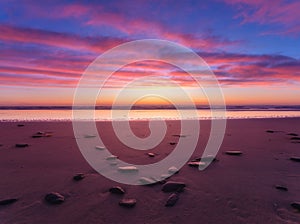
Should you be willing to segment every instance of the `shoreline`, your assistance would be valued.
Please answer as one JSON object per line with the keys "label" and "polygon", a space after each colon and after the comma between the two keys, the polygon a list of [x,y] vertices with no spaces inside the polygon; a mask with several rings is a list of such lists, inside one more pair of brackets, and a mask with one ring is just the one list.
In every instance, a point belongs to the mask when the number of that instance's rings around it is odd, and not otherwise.
{"label": "shoreline", "polygon": [[[97,123],[100,122],[113,122],[111,121],[118,122],[136,122],[134,121],[140,122],[138,121],[145,122],[150,120],[155,121],[160,120],[169,122],[176,121],[186,120],[191,121],[202,121],[221,120],[262,120],[267,119],[265,120],[274,119],[300,119],[300,117],[296,116],[294,117],[257,117],[237,118],[223,118],[213,119],[209,118],[205,119],[136,119],[112,120],[93,120]],[[0,120],[0,123],[10,123],[27,122],[25,123],[36,122],[74,122],[71,120],[67,120],[61,119],[63,120],[58,119],[54,120],[50,119],[52,120]],[[78,122],[89,122],[94,121],[92,120],[81,120]]]}

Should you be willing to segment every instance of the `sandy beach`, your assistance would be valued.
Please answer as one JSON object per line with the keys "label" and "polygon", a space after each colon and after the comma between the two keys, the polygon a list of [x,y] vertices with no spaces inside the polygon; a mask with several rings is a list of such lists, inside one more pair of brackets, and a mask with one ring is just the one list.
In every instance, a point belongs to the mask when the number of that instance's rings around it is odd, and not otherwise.
{"label": "sandy beach", "polygon": [[[200,171],[196,168],[185,165],[178,173],[173,175],[168,181],[178,181],[183,182],[187,185],[179,195],[179,199],[173,207],[166,207],[165,202],[171,194],[163,192],[161,183],[149,186],[131,186],[117,183],[102,176],[91,168],[81,154],[75,140],[71,122],[2,122],[0,132],[0,170],[1,174],[0,187],[0,200],[11,199],[19,199],[13,203],[6,205],[0,205],[0,224],[39,223],[215,223],[300,223],[300,212],[291,206],[291,203],[300,201],[300,162],[290,160],[291,157],[300,157],[300,142],[297,138],[291,139],[300,133],[300,118],[285,118],[283,119],[252,119],[228,120],[225,138],[217,156],[218,161],[214,162],[204,171]],[[180,121],[169,121],[167,134],[162,143],[152,150],[142,151],[129,149],[116,139],[110,122],[98,122],[97,126],[102,138],[109,149],[122,160],[137,164],[148,164],[161,160],[170,153],[175,146],[169,144],[177,141],[180,125]],[[200,140],[191,160],[200,156],[206,144],[210,129],[210,121],[201,121]],[[131,124],[133,131],[137,136],[144,137],[148,135],[147,122],[134,120]],[[45,195],[50,192],[58,192],[66,198],[62,204],[50,205],[44,199]],[[136,199],[137,203],[133,208],[126,208],[119,206],[119,202],[123,197]],[[109,189],[116,185],[120,186],[126,191],[125,195],[112,194]],[[224,154],[229,150],[241,150],[243,155],[235,156]],[[83,173],[86,177],[79,181],[74,181],[73,176],[78,173]],[[38,132],[46,132],[49,136],[32,138]],[[27,143],[28,147],[21,148],[14,146],[19,143]],[[286,190],[276,189],[276,185],[286,187]],[[147,152],[155,153],[155,157],[148,157]]]}

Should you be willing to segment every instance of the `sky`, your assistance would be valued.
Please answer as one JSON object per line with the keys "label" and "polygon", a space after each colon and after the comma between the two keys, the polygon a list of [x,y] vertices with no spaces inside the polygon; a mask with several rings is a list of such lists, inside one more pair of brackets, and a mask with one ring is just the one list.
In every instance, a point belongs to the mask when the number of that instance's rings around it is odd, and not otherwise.
{"label": "sky", "polygon": [[[158,39],[171,41],[189,48],[196,52],[209,66],[216,76],[228,105],[300,105],[300,2],[296,0],[276,0],[272,1],[254,0],[160,1],[91,1],[84,3],[80,1],[11,1],[0,1],[0,95],[0,105],[72,105],[74,93],[82,74],[97,57],[110,49],[126,42],[143,39]],[[195,103],[206,104],[205,94],[199,94],[199,88],[187,73],[179,68],[162,62],[145,61],[127,65],[114,74],[101,91],[103,95],[99,96],[97,103],[101,105],[110,105],[113,101],[117,91],[129,82],[140,76],[155,75],[156,81],[144,79],[143,83],[130,90],[127,94],[147,94],[147,89],[154,89],[159,93],[165,91],[176,93],[176,89],[169,85],[165,85],[165,81],[173,80],[188,91]],[[151,96],[147,99],[142,99],[140,104],[163,104],[167,101]],[[178,95],[178,104],[184,104],[185,100]],[[123,97],[122,104],[127,104],[126,97]],[[96,83],[92,88],[99,88]]]}

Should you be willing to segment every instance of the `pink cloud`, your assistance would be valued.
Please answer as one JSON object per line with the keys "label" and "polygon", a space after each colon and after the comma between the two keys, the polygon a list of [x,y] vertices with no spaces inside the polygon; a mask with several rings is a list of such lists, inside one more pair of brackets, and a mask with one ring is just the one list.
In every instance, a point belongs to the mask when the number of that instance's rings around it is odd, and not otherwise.
{"label": "pink cloud", "polygon": [[[172,29],[164,23],[150,18],[147,19],[140,15],[134,16],[127,11],[129,10],[118,10],[116,11],[108,10],[100,5],[92,4],[69,3],[58,6],[51,6],[55,8],[50,13],[43,10],[44,8],[36,5],[32,6],[31,5],[27,6],[27,16],[30,16],[30,12],[35,12],[33,13],[42,17],[46,17],[54,20],[75,18],[80,26],[90,26],[98,28],[101,27],[108,27],[116,30],[127,36],[142,35],[146,38],[160,38],[165,39],[183,44],[189,47],[196,48],[207,51],[211,51],[217,49],[224,49],[231,47],[237,46],[242,42],[238,41],[235,41],[213,35],[209,32],[206,32],[200,35],[195,35],[191,33],[187,34]],[[140,7],[145,7],[146,2],[134,3]],[[118,3],[118,6],[123,4]]]}
{"label": "pink cloud", "polygon": [[300,2],[296,0],[297,1],[276,0],[271,2],[263,0],[223,0],[227,3],[234,6],[239,13],[235,16],[243,19],[243,23],[250,23],[269,24],[278,25],[282,27],[282,29],[274,31],[266,31],[265,34],[275,33],[282,34],[290,34],[299,35],[300,29],[300,16],[299,12],[300,6]]}
{"label": "pink cloud", "polygon": [[99,37],[83,37],[75,35],[55,32],[37,29],[23,28],[12,26],[0,24],[0,40],[11,42],[19,42],[39,44],[55,47],[65,48],[73,50],[87,50],[93,52],[100,53],[112,47],[124,42],[124,39],[117,38]]}

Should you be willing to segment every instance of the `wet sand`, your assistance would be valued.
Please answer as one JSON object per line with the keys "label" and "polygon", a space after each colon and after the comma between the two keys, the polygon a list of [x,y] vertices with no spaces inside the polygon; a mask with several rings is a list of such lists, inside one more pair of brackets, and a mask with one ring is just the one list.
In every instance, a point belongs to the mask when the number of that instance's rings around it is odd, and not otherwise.
{"label": "wet sand", "polygon": [[[2,122],[0,132],[0,170],[1,174],[0,187],[0,200],[15,198],[19,200],[9,205],[0,205],[0,224],[23,223],[217,223],[300,223],[300,212],[290,206],[291,202],[300,201],[300,163],[289,159],[294,156],[300,157],[300,140],[292,140],[289,133],[300,134],[300,118],[277,119],[260,119],[228,120],[225,138],[217,156],[218,161],[214,162],[204,171],[200,171],[196,168],[186,165],[180,169],[179,173],[172,176],[169,180],[184,182],[186,186],[174,207],[164,207],[170,194],[162,191],[162,184],[158,183],[152,186],[131,186],[117,183],[102,176],[92,169],[83,157],[77,146],[71,122]],[[178,141],[179,137],[174,135],[180,134],[180,123],[176,121],[169,121],[167,134],[163,141],[154,149],[146,151],[133,150],[128,148],[115,138],[110,122],[97,122],[98,130],[107,148],[122,160],[136,164],[147,164],[159,161],[166,157],[177,146],[169,143]],[[201,156],[209,135],[210,127],[210,121],[201,121],[201,131],[198,145],[191,159]],[[50,192],[58,192],[65,197],[65,201],[57,205],[50,205],[44,201],[44,196]],[[144,137],[149,134],[146,122],[136,121],[131,124],[133,131],[137,136]],[[119,202],[123,197],[136,199],[138,203],[132,208],[126,208],[119,206]],[[116,195],[109,192],[110,187],[118,185],[125,189],[125,195]],[[32,138],[38,131],[52,133],[48,137]],[[236,150],[244,152],[241,156],[228,155],[224,152],[229,150]],[[73,176],[77,173],[85,173],[85,178],[79,181],[74,181]],[[19,143],[28,143],[28,147],[21,148],[15,147]],[[289,191],[277,189],[276,185],[285,186]],[[148,151],[154,153],[154,157],[147,156]],[[19,128],[17,124],[25,124]]]}

